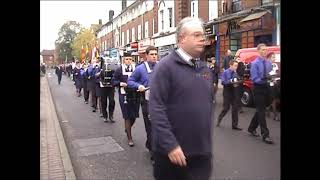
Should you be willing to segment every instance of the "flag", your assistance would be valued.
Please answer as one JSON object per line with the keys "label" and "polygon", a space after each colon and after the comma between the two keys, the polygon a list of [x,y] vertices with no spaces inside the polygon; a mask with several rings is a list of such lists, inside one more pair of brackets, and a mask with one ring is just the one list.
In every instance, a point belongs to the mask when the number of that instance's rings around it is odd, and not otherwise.
{"label": "flag", "polygon": [[82,44],[81,51],[81,62],[84,63],[86,54],[85,51],[85,50]]}

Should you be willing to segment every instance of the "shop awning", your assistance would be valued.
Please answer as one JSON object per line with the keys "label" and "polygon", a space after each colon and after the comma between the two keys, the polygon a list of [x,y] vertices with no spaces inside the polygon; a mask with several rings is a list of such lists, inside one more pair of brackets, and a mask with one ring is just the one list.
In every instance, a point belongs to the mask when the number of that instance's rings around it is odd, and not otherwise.
{"label": "shop awning", "polygon": [[249,15],[240,21],[240,23],[252,20],[258,19],[265,15],[265,14],[269,12],[265,11],[264,11],[262,12],[256,13]]}

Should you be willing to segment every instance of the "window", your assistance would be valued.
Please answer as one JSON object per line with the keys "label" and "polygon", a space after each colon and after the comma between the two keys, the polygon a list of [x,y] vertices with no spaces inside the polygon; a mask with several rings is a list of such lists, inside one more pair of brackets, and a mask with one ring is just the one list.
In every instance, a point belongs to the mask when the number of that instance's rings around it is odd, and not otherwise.
{"label": "window", "polygon": [[144,28],[145,30],[144,38],[147,38],[149,36],[148,33],[148,21],[146,21],[145,24]]}
{"label": "window", "polygon": [[141,25],[138,25],[138,35],[137,39],[140,40],[141,38]]}
{"label": "window", "polygon": [[126,40],[127,38],[126,44],[130,43],[129,42],[129,28],[127,31],[127,37]]}
{"label": "window", "polygon": [[237,34],[232,34],[230,37],[230,50],[231,50],[233,54],[235,54],[237,50],[241,48],[241,34],[239,33],[235,33]]}
{"label": "window", "polygon": [[261,5],[269,5],[273,4],[273,0],[262,0],[261,3]]}
{"label": "window", "polygon": [[122,32],[121,39],[121,44],[123,47],[124,43],[124,32]]}
{"label": "window", "polygon": [[232,0],[232,12],[236,12],[241,11],[241,0]]}
{"label": "window", "polygon": [[161,21],[161,30],[165,29],[164,28],[164,14],[163,10],[160,11]]}
{"label": "window", "polygon": [[135,42],[135,29],[133,27],[131,33],[132,31],[132,42]]}
{"label": "window", "polygon": [[195,13],[194,7],[195,3],[193,1],[192,4],[192,10],[193,14],[192,12],[192,17],[194,17],[194,11]]}
{"label": "window", "polygon": [[172,27],[172,8],[168,8],[169,14],[169,27]]}

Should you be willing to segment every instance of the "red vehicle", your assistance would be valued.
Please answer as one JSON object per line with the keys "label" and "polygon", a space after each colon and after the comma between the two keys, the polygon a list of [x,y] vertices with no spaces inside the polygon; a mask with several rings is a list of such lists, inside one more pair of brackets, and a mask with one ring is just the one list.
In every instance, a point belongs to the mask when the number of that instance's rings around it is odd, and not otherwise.
{"label": "red vehicle", "polygon": [[[246,70],[245,77],[243,85],[244,85],[244,91],[242,96],[241,101],[244,106],[252,106],[254,105],[252,89],[253,85],[253,83],[250,79],[250,63],[255,60],[258,55],[259,55],[258,52],[257,48],[246,48],[242,49],[239,49],[236,53],[235,57],[240,57],[240,61],[242,61],[246,66]],[[273,62],[273,69],[277,71],[277,73],[280,73],[280,46],[268,46],[267,49],[267,53],[270,52],[274,52],[276,57],[276,60],[274,64]]]}

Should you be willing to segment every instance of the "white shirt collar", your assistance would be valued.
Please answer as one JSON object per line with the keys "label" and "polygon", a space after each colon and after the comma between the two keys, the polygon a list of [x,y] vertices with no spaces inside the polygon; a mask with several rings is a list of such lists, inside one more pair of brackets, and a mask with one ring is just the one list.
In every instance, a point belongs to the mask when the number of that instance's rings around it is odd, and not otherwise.
{"label": "white shirt collar", "polygon": [[[177,51],[177,53],[181,56],[183,60],[187,62],[189,65],[193,66],[193,65],[191,61],[192,58],[193,60],[192,56],[191,56],[181,48],[178,48]],[[198,60],[198,58],[195,59]]]}

